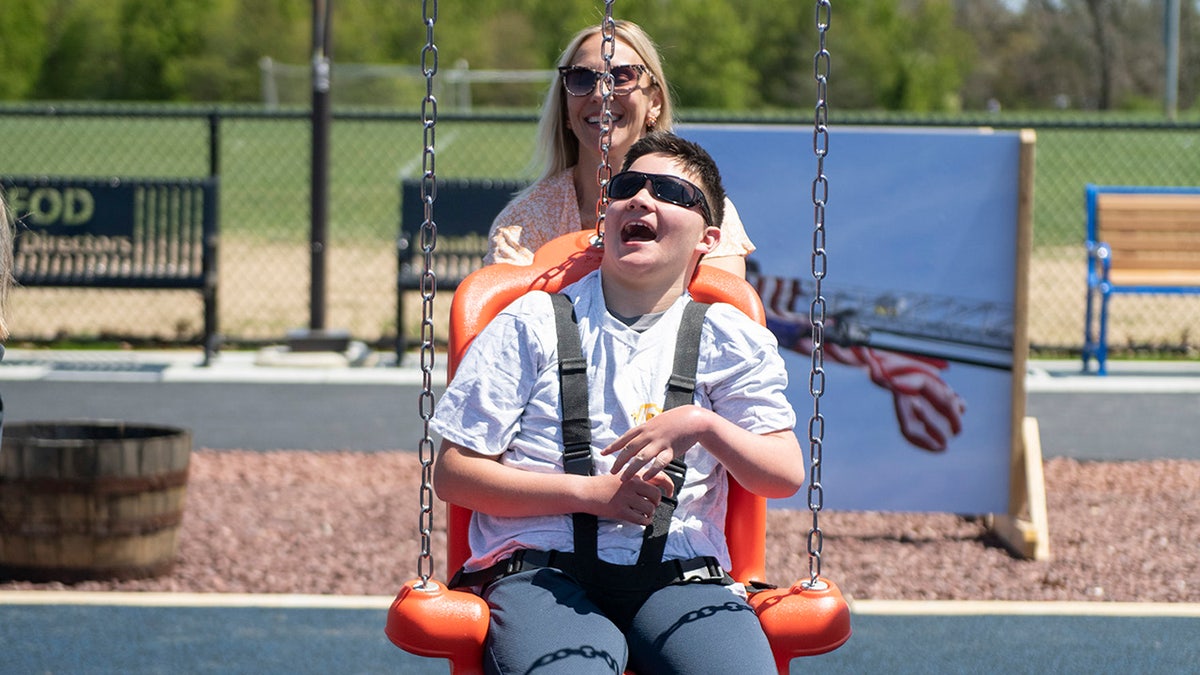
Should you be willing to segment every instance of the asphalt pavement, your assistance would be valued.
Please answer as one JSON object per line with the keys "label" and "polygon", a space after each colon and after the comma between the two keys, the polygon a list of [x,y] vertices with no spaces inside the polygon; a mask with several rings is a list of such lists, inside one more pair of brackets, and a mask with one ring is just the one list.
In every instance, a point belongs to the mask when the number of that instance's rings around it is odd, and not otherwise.
{"label": "asphalt pavement", "polygon": [[[397,367],[382,356],[356,367],[321,357],[269,358],[262,353],[222,353],[210,367],[200,367],[199,352],[61,352],[10,349],[0,367],[0,390],[7,422],[115,419],[190,428],[194,447],[384,451],[412,449],[419,434],[418,403],[423,373],[410,362]],[[445,661],[415,657],[393,647],[382,634],[389,597],[125,593],[27,592],[0,591],[0,673],[125,673],[447,673]],[[791,672],[858,673],[1200,673],[1200,604],[949,602],[851,601],[854,637],[834,653],[794,661]],[[1110,362],[1108,377],[1082,373],[1079,361],[1034,361],[1026,378],[1027,414],[1039,418],[1043,455],[1095,460],[1200,458],[1200,362]],[[431,381],[445,380],[440,369]]]}
{"label": "asphalt pavement", "polygon": [[[447,661],[413,656],[393,647],[383,634],[388,598],[309,596],[204,596],[177,594],[81,594],[47,591],[35,593],[0,592],[0,672],[18,674],[90,674],[139,675],[287,673],[297,675],[398,673],[428,675],[449,673]],[[1147,605],[1111,603],[861,602],[851,604],[853,635],[847,643],[832,653],[793,660],[790,673],[818,672],[824,675],[904,674],[943,675],[969,673],[1127,675],[1196,673],[1200,659],[1200,607],[1193,605]]]}

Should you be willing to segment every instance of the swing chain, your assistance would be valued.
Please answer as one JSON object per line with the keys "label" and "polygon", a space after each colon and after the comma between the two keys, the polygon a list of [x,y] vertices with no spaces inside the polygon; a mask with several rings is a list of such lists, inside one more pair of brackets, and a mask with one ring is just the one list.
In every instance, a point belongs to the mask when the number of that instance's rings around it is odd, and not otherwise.
{"label": "swing chain", "polygon": [[421,53],[421,66],[426,79],[426,95],[422,102],[421,113],[424,131],[421,194],[424,210],[420,241],[424,257],[424,267],[420,287],[422,297],[421,354],[422,389],[419,399],[419,412],[423,425],[423,435],[418,446],[421,472],[419,528],[421,543],[416,572],[420,579],[419,588],[426,588],[433,571],[432,543],[434,497],[432,486],[432,474],[434,451],[430,430],[435,400],[432,382],[435,352],[433,314],[436,291],[436,275],[433,269],[433,254],[436,247],[437,228],[433,215],[437,187],[435,167],[436,162],[435,135],[437,116],[437,101],[434,95],[434,76],[437,70],[438,56],[434,33],[438,10],[437,0],[423,0],[423,13],[427,36],[427,41]]}
{"label": "swing chain", "polygon": [[605,16],[601,25],[601,53],[603,61],[603,73],[601,79],[602,107],[599,146],[602,159],[597,169],[597,181],[600,188],[600,194],[596,206],[595,241],[603,241],[603,226],[609,201],[607,185],[612,175],[609,154],[612,141],[612,130],[613,116],[611,108],[611,101],[615,87],[615,81],[611,71],[611,62],[615,52],[616,30],[613,15],[614,0],[605,0]]}
{"label": "swing chain", "polygon": [[825,386],[824,351],[824,332],[827,307],[822,285],[826,273],[827,259],[825,245],[825,208],[828,198],[828,181],[824,171],[824,160],[828,152],[828,126],[827,84],[830,71],[830,53],[826,46],[826,36],[831,20],[831,4],[829,0],[818,0],[816,4],[816,25],[819,41],[814,58],[814,76],[817,87],[817,100],[814,117],[813,148],[816,159],[816,174],[812,184],[812,199],[814,211],[811,270],[815,285],[809,316],[812,327],[811,365],[809,387],[813,402],[813,411],[808,427],[810,457],[808,503],[813,518],[808,538],[808,549],[810,578],[806,585],[810,587],[820,587],[823,534],[819,522],[819,514],[823,507],[823,491],[821,476],[824,435],[824,419],[820,405]]}

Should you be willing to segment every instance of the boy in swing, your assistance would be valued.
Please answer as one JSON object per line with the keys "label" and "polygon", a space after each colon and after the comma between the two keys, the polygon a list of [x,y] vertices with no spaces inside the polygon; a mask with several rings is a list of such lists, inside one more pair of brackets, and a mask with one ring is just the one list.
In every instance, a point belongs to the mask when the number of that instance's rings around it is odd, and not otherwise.
{"label": "boy in swing", "polygon": [[484,659],[485,672],[722,673],[775,673],[770,648],[742,588],[724,572],[730,565],[724,530],[728,474],[750,491],[771,499],[792,496],[804,482],[804,457],[793,431],[795,415],[785,397],[787,375],[773,335],[730,305],[693,303],[686,290],[701,257],[718,243],[725,195],[715,162],[701,147],[666,132],[654,132],[628,150],[621,172],[611,178],[601,267],[554,296],[541,291],[526,294],[500,313],[474,340],[434,413],[433,428],[444,438],[435,467],[434,486],[440,498],[474,510],[469,531],[471,557],[452,584],[476,589],[492,608]]}

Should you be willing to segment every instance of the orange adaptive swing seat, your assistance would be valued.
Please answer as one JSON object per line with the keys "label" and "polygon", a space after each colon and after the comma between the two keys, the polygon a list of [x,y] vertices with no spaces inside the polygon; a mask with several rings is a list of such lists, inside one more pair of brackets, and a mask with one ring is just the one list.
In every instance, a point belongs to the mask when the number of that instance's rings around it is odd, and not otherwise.
{"label": "orange adaptive swing seat", "polygon": [[[590,245],[590,230],[561,236],[536,251],[533,266],[489,265],[469,275],[455,291],[450,314],[448,378],[452,377],[471,340],[507,305],[530,290],[558,291],[598,267],[603,251]],[[449,658],[453,674],[480,674],[482,651],[489,624],[489,609],[482,599],[471,592],[454,590],[437,581],[416,579],[406,582],[389,609],[385,633],[396,646],[419,656]],[[849,607],[837,586],[822,577],[816,586],[809,588],[807,578],[787,587],[751,593],[750,601],[770,642],[779,673],[787,673],[792,658],[830,652],[847,641],[851,633]],[[765,581],[766,500],[747,491],[731,479],[725,531],[732,562],[731,576],[750,588]],[[761,324],[766,322],[761,300],[749,284],[734,275],[701,264],[688,287],[693,297],[700,302],[723,302],[734,305]],[[468,529],[471,510],[450,504],[447,521],[447,570],[458,570],[469,557]]]}

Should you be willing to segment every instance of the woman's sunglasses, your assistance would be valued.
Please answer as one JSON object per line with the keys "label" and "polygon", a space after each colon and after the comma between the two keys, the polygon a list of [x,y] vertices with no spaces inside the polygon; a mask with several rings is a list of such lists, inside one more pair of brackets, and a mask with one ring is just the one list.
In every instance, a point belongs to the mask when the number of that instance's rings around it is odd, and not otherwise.
{"label": "woman's sunglasses", "polygon": [[712,225],[712,216],[705,195],[700,188],[684,179],[668,175],[646,173],[634,171],[625,171],[617,174],[611,178],[607,185],[607,192],[610,199],[617,200],[629,199],[635,195],[649,182],[651,187],[651,195],[657,200],[689,208],[699,205],[707,225]]}
{"label": "woman's sunglasses", "polygon": [[[564,87],[568,94],[579,97],[591,95],[595,88],[597,82],[603,77],[603,73],[584,66],[577,65],[573,66],[562,66],[558,68]],[[618,65],[610,67],[614,83],[613,93],[617,95],[627,95],[635,89],[640,79],[642,73],[647,72],[647,66],[640,64]]]}

